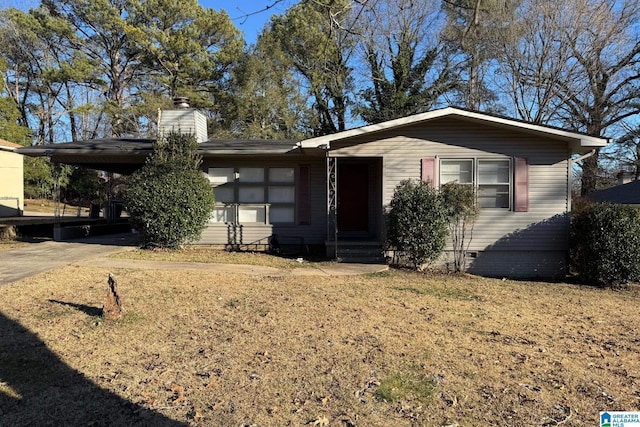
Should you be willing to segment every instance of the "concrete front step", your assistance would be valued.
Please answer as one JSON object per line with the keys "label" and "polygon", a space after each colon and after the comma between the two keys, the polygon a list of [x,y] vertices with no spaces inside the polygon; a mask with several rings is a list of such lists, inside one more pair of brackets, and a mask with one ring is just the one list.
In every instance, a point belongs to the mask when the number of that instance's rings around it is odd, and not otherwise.
{"label": "concrete front step", "polygon": [[383,264],[386,262],[382,245],[380,242],[363,242],[358,241],[354,242],[338,242],[338,258],[344,262],[370,264]]}
{"label": "concrete front step", "polygon": [[340,256],[339,261],[343,263],[362,264],[386,264],[386,259],[383,257],[354,257],[346,256],[348,257]]}

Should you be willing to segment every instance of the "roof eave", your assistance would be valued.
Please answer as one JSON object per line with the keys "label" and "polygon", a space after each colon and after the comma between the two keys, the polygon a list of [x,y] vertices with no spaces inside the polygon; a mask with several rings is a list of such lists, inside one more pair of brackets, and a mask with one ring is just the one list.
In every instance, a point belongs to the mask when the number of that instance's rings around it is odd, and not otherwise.
{"label": "roof eave", "polygon": [[444,117],[458,117],[463,119],[486,122],[527,132],[550,136],[556,138],[570,141],[572,152],[579,153],[587,152],[592,149],[606,146],[608,141],[606,138],[591,137],[578,133],[541,125],[471,111],[463,110],[452,107],[431,111],[358,128],[300,141],[298,145],[302,148],[318,148],[323,145],[329,146],[333,142],[352,138],[366,134],[371,134],[395,128],[424,122]]}
{"label": "roof eave", "polygon": [[601,138],[585,136],[577,140],[573,140],[570,144],[571,154],[585,154],[592,150],[602,148],[606,146],[610,142],[608,138]]}

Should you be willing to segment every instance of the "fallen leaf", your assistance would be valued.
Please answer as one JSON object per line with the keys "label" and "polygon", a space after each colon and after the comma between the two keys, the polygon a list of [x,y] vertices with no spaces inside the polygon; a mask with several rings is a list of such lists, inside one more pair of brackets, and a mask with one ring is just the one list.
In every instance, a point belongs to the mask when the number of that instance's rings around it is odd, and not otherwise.
{"label": "fallen leaf", "polygon": [[329,424],[329,419],[326,417],[320,417],[312,423],[313,426],[324,427],[328,426]]}
{"label": "fallen leaf", "polygon": [[174,383],[171,387],[171,391],[175,392],[177,394],[177,398],[175,399],[173,403],[176,404],[181,403],[185,401],[184,392],[184,388],[182,385],[176,384]]}
{"label": "fallen leaf", "polygon": [[193,420],[197,422],[202,419],[204,418],[204,417],[200,411],[196,409],[194,414],[193,416]]}

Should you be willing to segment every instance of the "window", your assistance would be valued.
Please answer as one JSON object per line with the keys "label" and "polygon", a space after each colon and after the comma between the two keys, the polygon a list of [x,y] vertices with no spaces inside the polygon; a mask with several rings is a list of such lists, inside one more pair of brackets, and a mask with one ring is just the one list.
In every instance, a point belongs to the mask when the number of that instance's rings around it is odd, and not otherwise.
{"label": "window", "polygon": [[443,159],[440,163],[440,183],[443,184],[450,182],[473,185],[476,187],[479,206],[482,208],[511,208],[511,184],[512,168],[510,159]]}
{"label": "window", "polygon": [[210,222],[217,223],[271,224],[282,223],[295,223],[296,192],[295,177],[295,169],[286,167],[268,168],[247,167],[231,168],[214,168],[208,168],[208,178],[212,185],[216,200],[216,206]]}
{"label": "window", "polygon": [[260,183],[264,182],[264,168],[239,168],[238,181],[243,183],[246,182],[256,183]]}
{"label": "window", "polygon": [[234,181],[234,168],[208,168],[208,177],[209,181],[213,184],[222,184],[232,182]]}
{"label": "window", "polygon": [[440,171],[440,181],[442,184],[452,182],[456,182],[460,184],[473,184],[473,160],[442,160]]}
{"label": "window", "polygon": [[478,203],[481,208],[509,208],[510,192],[510,160],[478,160]]}
{"label": "window", "polygon": [[294,172],[294,168],[270,168],[269,171],[269,181],[276,183],[294,183],[295,179]]}

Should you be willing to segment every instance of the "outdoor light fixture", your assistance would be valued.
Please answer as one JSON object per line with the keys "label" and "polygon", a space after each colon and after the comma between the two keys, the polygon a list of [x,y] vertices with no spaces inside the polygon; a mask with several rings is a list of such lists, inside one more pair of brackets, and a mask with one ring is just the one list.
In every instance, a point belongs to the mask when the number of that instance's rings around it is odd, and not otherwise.
{"label": "outdoor light fixture", "polygon": [[240,176],[240,175],[239,171],[234,171],[234,178],[235,180],[239,180]]}

